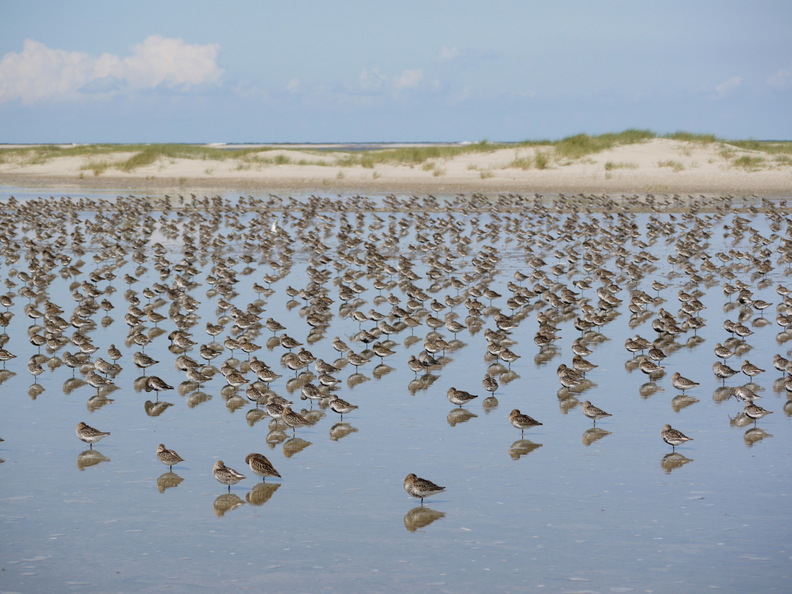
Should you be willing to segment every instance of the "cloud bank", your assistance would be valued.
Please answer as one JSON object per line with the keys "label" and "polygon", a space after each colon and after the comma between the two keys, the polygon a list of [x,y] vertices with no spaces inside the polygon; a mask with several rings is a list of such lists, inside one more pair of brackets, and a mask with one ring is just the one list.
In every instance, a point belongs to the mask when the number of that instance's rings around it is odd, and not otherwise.
{"label": "cloud bank", "polygon": [[190,44],[180,39],[152,35],[133,47],[130,57],[122,57],[107,53],[97,57],[81,52],[50,48],[36,40],[26,40],[21,53],[9,52],[0,61],[0,103],[18,101],[27,105],[40,102],[76,101],[90,96],[158,89],[180,90],[218,82],[223,72],[216,62],[219,45]]}

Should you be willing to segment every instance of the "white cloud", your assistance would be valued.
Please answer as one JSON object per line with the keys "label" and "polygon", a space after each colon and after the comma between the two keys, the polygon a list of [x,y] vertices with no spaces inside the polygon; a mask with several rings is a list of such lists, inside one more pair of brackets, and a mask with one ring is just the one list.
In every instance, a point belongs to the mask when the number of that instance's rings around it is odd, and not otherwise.
{"label": "white cloud", "polygon": [[383,87],[387,78],[378,68],[369,68],[361,72],[358,78],[358,85],[361,90],[368,93],[372,93],[379,92]]}
{"label": "white cloud", "polygon": [[432,81],[426,82],[423,69],[406,69],[397,74],[386,73],[375,66],[361,71],[356,78],[343,85],[343,93],[360,98],[366,97],[368,101],[373,101],[388,97],[395,98],[409,92],[413,92],[419,87],[427,87],[432,88]]}
{"label": "white cloud", "polygon": [[451,61],[459,57],[460,53],[457,47],[453,46],[442,46],[438,52],[437,61],[442,63]]}
{"label": "white cloud", "polygon": [[188,89],[197,85],[217,83],[223,71],[215,64],[219,46],[215,44],[203,45],[186,43],[182,40],[152,35],[134,47],[131,56],[124,58],[111,54],[103,54],[97,58],[83,52],[53,49],[35,40],[25,40],[21,53],[9,52],[0,59],[0,103],[17,100],[27,104],[48,100],[58,101],[78,99],[92,93],[110,93],[125,89],[132,92],[160,87]]}
{"label": "white cloud", "polygon": [[734,76],[720,84],[715,87],[715,91],[720,95],[725,95],[731,92],[742,85],[742,79],[738,76]]}
{"label": "white cloud", "polygon": [[423,79],[424,75],[422,69],[409,69],[402,71],[401,74],[395,77],[393,82],[395,90],[398,92],[403,90],[417,87]]}
{"label": "white cloud", "polygon": [[122,60],[118,77],[127,80],[132,87],[141,89],[152,88],[162,84],[172,87],[184,86],[188,88],[192,86],[217,82],[222,72],[216,63],[218,44],[201,45],[185,43],[182,39],[167,38],[154,35],[148,37],[144,42],[133,47],[133,55]]}
{"label": "white cloud", "polygon": [[792,87],[792,63],[787,68],[781,69],[768,78],[767,83],[769,86],[780,89]]}
{"label": "white cloud", "polygon": [[292,78],[287,84],[285,88],[287,92],[293,93],[297,93],[300,89],[301,83],[298,78]]}

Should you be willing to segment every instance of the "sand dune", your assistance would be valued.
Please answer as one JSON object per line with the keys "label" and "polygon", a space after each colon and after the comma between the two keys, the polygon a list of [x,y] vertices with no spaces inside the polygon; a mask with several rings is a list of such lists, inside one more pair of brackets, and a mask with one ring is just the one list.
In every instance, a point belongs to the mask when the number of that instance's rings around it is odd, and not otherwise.
{"label": "sand dune", "polygon": [[[320,151],[288,146],[266,151],[259,160],[161,159],[152,164],[126,171],[113,167],[133,154],[120,152],[105,156],[56,157],[39,163],[10,158],[0,159],[0,184],[13,186],[142,189],[197,191],[201,189],[259,191],[336,191],[446,193],[466,192],[577,193],[601,192],[614,193],[692,193],[779,196],[788,196],[792,191],[792,163],[790,159],[736,148],[720,142],[704,143],[657,138],[643,142],[623,145],[571,161],[556,157],[551,147],[509,148],[429,160],[421,165],[381,164],[375,166],[347,165],[347,153],[332,150],[332,146]],[[540,167],[535,166],[537,156],[543,159]]]}

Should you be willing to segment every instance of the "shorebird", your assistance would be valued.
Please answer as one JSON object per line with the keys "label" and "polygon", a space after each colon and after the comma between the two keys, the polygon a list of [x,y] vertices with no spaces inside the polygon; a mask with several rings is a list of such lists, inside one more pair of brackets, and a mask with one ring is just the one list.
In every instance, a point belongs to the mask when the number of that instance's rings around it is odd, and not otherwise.
{"label": "shorebird", "polygon": [[[281,417],[284,423],[293,429],[293,433],[296,433],[296,427],[306,426],[310,424],[304,416],[292,410],[289,405],[283,406],[283,411]],[[269,409],[269,405],[267,405],[266,410],[272,416]]]}
{"label": "shorebird", "polygon": [[157,363],[157,361],[142,351],[138,351],[133,354],[133,363],[139,368],[145,371],[149,367]]}
{"label": "shorebird", "polygon": [[630,353],[634,354],[638,352],[642,352],[646,350],[652,346],[652,343],[646,339],[637,335],[635,337],[629,338],[625,341],[625,347]]}
{"label": "shorebird", "polygon": [[765,371],[765,370],[753,364],[746,359],[741,367],[741,371],[746,375],[752,378],[756,376]]}
{"label": "shorebird", "polygon": [[574,355],[572,362],[572,367],[577,371],[584,374],[588,372],[599,366],[578,355]]}
{"label": "shorebird", "polygon": [[787,369],[790,365],[790,361],[781,355],[776,353],[773,358],[773,364],[775,368],[783,374],[787,374]]}
{"label": "shorebird", "polygon": [[579,387],[585,379],[581,373],[572,368],[567,367],[565,364],[560,364],[557,369],[557,373],[560,383],[566,388],[573,390]]}
{"label": "shorebird", "polygon": [[738,371],[725,364],[720,361],[716,361],[712,367],[714,375],[718,378],[724,380],[738,373]]}
{"label": "shorebird", "polygon": [[751,403],[755,400],[761,398],[761,395],[757,394],[748,384],[743,386],[737,386],[731,390],[731,394],[737,399],[746,403]]}
{"label": "shorebird", "polygon": [[263,481],[265,481],[266,477],[274,477],[281,478],[281,476],[264,454],[256,453],[251,453],[246,456],[245,461],[249,466],[252,472],[258,476],[261,476]]}
{"label": "shorebird", "polygon": [[169,466],[169,470],[172,470],[172,466],[185,460],[174,450],[167,449],[163,444],[159,444],[156,453],[158,460],[164,464]]}
{"label": "shorebird", "polygon": [[359,407],[350,403],[342,399],[336,395],[332,395],[329,401],[329,406],[332,410],[340,415],[343,420],[343,415],[353,411]]}
{"label": "shorebird", "polygon": [[593,419],[595,426],[597,420],[608,417],[612,416],[612,415],[597,407],[593,405],[590,401],[586,400],[582,406],[583,413],[589,418]]}
{"label": "shorebird", "polygon": [[527,415],[522,413],[517,409],[513,409],[509,415],[509,420],[514,427],[521,430],[521,434],[524,435],[524,431],[529,428],[542,425],[542,423]]}
{"label": "shorebird", "polygon": [[466,391],[457,389],[454,387],[450,387],[447,392],[447,398],[451,403],[460,407],[465,404],[478,397],[478,396]]}
{"label": "shorebird", "polygon": [[673,387],[680,390],[684,393],[688,389],[690,389],[701,384],[683,376],[682,377],[680,373],[676,372],[672,375],[672,383]]}
{"label": "shorebird", "polygon": [[232,468],[226,467],[222,460],[219,460],[214,463],[213,470],[213,474],[217,481],[228,486],[228,491],[230,494],[230,487],[242,480],[246,477]]}
{"label": "shorebird", "polygon": [[755,421],[769,414],[772,414],[772,411],[764,409],[758,405],[753,402],[746,402],[744,406],[744,412],[747,416]]}
{"label": "shorebird", "polygon": [[482,379],[482,384],[486,391],[491,393],[489,394],[494,394],[497,390],[499,386],[497,380],[493,376],[489,374],[485,374],[483,381]]}
{"label": "shorebird", "polygon": [[670,424],[665,424],[661,432],[661,436],[664,442],[672,446],[672,450],[675,450],[675,447],[685,442],[693,440],[677,430],[672,428]]}
{"label": "shorebird", "polygon": [[312,383],[308,382],[302,386],[301,391],[301,400],[309,399],[311,402],[315,400],[318,401],[322,400],[326,395],[321,391],[319,387]]}
{"label": "shorebird", "polygon": [[101,431],[90,426],[83,422],[80,422],[76,428],[76,434],[79,439],[85,443],[89,443],[89,446],[92,450],[92,445],[110,434],[110,432]]}
{"label": "shorebird", "polygon": [[85,381],[93,387],[99,389],[103,387],[113,385],[112,380],[101,375],[93,368],[86,373],[85,377]]}
{"label": "shorebird", "polygon": [[714,352],[716,356],[724,360],[734,355],[734,351],[721,343],[717,343],[714,348]]}
{"label": "shorebird", "polygon": [[155,391],[158,396],[159,391],[172,390],[174,387],[170,385],[158,376],[148,376],[146,379],[145,386],[144,388],[146,392]]}
{"label": "shorebird", "polygon": [[404,489],[408,494],[421,500],[421,505],[423,505],[423,499],[425,498],[439,493],[445,491],[445,487],[440,486],[427,479],[417,477],[414,473],[409,473],[404,480]]}

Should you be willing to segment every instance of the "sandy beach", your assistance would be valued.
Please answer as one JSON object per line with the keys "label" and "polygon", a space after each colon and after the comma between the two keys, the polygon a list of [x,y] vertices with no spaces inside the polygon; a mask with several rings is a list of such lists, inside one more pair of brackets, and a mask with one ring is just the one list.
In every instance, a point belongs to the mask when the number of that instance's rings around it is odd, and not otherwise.
{"label": "sandy beach", "polygon": [[[38,162],[12,158],[0,158],[0,185],[22,187],[61,188],[110,188],[164,192],[237,190],[247,192],[294,192],[443,193],[607,193],[612,194],[687,193],[772,196],[789,196],[792,189],[792,163],[788,157],[741,149],[721,142],[704,143],[655,138],[648,141],[618,146],[574,160],[555,157],[552,148],[532,147],[504,148],[428,160],[420,165],[399,164],[349,165],[349,153],[334,149],[333,144],[324,147],[291,145],[261,148],[267,159],[196,159],[164,158],[130,171],[114,167],[135,153],[117,152],[108,155],[57,156]],[[537,162],[537,155],[547,160],[541,167],[516,165]]]}

